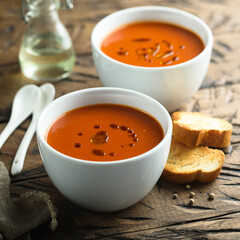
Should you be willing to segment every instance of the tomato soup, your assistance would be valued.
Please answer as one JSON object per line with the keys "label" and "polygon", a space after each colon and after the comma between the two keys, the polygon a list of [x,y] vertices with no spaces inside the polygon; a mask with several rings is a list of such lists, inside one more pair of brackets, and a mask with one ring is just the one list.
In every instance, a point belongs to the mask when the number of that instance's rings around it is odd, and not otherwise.
{"label": "tomato soup", "polygon": [[56,119],[49,127],[45,137],[48,144],[58,151],[66,155],[79,159],[97,161],[114,161],[133,157],[141,154],[151,149],[161,142],[164,136],[163,129],[156,119],[142,111],[128,106],[116,104],[98,104],[96,105],[91,105],[78,108],[65,113]]}
{"label": "tomato soup", "polygon": [[146,67],[162,67],[169,66],[185,62],[193,58],[203,51],[204,45],[201,39],[194,33],[186,29],[179,26],[163,22],[138,22],[126,25],[120,27],[107,36],[102,42],[101,49],[106,55],[116,60],[127,64]]}

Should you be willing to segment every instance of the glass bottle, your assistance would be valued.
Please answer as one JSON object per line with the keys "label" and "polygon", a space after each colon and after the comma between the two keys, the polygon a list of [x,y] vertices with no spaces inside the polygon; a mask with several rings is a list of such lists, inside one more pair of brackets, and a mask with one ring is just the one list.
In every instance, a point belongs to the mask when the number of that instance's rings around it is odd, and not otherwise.
{"label": "glass bottle", "polygon": [[[58,15],[58,11],[60,7],[60,0],[25,0],[23,3],[23,15],[24,19],[28,24],[22,40],[19,55],[20,66],[23,73],[27,78],[34,80],[43,82],[48,81],[57,81],[67,77],[70,73],[74,65],[75,57],[71,39],[66,29],[60,20]],[[71,0],[67,0],[66,8],[72,8],[73,6]],[[28,9],[28,13],[24,13],[26,8]]]}

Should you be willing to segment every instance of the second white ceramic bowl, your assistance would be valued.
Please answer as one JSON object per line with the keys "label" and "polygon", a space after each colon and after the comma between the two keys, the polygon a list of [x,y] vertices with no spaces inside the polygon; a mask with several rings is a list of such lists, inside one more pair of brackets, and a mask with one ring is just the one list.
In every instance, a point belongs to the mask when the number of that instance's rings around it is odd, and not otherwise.
{"label": "second white ceramic bowl", "polygon": [[[41,156],[46,170],[49,176],[59,191],[67,198],[85,208],[97,211],[116,211],[131,206],[143,198],[154,186],[158,180],[164,168],[169,153],[172,131],[172,123],[170,115],[160,103],[153,99],[143,94],[126,89],[108,88],[95,88],[77,91],[61,97],[55,100],[46,107],[39,118],[37,126],[37,137]],[[104,103],[122,104],[134,107],[142,110],[152,115],[162,125],[164,132],[164,138],[157,146],[145,153],[135,157],[118,161],[106,162],[96,162],[78,159],[67,156],[55,150],[46,142],[45,137],[46,132],[50,124],[59,116],[67,111],[83,106]]]}
{"label": "second white ceramic bowl", "polygon": [[[206,74],[208,67],[211,55],[213,40],[212,32],[208,26],[199,18],[187,12],[172,8],[153,6],[144,6],[122,10],[114,13],[101,20],[95,27],[91,36],[91,40],[94,62],[100,78],[104,86],[126,88],[139,91],[148,95],[154,98],[164,105],[168,111],[172,111],[178,108],[198,90]],[[101,51],[101,45],[106,36],[120,26],[126,24],[140,21],[162,21],[178,25],[188,29],[196,33],[202,40],[204,44],[204,50],[196,57],[186,62],[176,65],[164,67],[140,67],[126,64],[115,60],[109,57]]]}

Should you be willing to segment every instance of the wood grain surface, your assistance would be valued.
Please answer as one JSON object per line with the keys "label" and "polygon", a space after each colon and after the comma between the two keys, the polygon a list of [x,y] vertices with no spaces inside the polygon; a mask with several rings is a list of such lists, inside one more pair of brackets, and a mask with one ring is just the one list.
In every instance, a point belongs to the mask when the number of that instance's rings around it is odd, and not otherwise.
{"label": "wood grain surface", "polygon": [[[76,54],[75,66],[71,75],[65,80],[55,83],[56,97],[80,89],[102,86],[94,66],[91,54],[90,37],[92,29],[98,21],[107,15],[118,10],[130,7],[147,5],[168,6],[185,10],[196,15],[205,21],[213,31],[214,43],[210,66],[206,77],[199,91],[184,105],[179,109],[190,111],[198,111],[228,120],[233,124],[232,151],[226,155],[226,159],[220,176],[213,182],[205,184],[193,183],[190,190],[186,190],[184,185],[170,184],[160,179],[152,191],[136,205],[121,211],[110,213],[96,213],[81,208],[70,202],[59,193],[50,180],[43,166],[39,153],[35,136],[32,141],[27,154],[23,171],[20,175],[11,178],[11,191],[13,198],[29,190],[40,190],[49,194],[53,202],[58,207],[58,217],[59,225],[56,231],[52,232],[48,222],[31,232],[32,239],[62,239],[66,240],[89,239],[114,239],[118,240],[157,239],[240,239],[240,59],[240,14],[239,10],[240,0],[204,0],[200,1],[186,0],[114,0],[75,0],[75,7],[72,12],[60,11],[59,13],[72,38]],[[0,0],[0,132],[5,127],[9,119],[13,97],[19,88],[29,83],[36,83],[24,77],[19,68],[18,53],[22,35],[26,26],[21,19],[21,0],[10,1],[6,0]],[[13,158],[31,119],[29,118],[14,132],[0,150],[0,159],[10,171]],[[188,205],[190,191],[195,192],[195,201],[192,206]],[[215,195],[215,200],[208,201],[208,195],[212,191]],[[175,192],[179,193],[177,199],[171,199]]]}

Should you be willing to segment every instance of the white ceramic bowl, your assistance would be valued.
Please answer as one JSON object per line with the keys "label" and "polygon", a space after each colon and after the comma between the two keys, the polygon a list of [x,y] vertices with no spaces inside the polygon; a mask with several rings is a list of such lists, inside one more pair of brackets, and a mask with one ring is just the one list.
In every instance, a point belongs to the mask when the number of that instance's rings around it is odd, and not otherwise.
{"label": "white ceramic bowl", "polygon": [[[38,145],[45,169],[52,181],[60,192],[68,199],[87,209],[98,211],[114,211],[126,208],[134,204],[143,198],[154,186],[158,180],[164,168],[169,152],[172,130],[172,124],[170,116],[166,109],[157,101],[143,94],[131,90],[116,88],[102,88],[94,88],[77,91],[63,96],[55,100],[46,107],[39,118],[37,126],[37,132]],[[162,126],[165,134],[164,138],[157,146],[145,153],[135,157],[123,160],[108,162],[97,162],[82,160],[67,156],[57,151],[48,145],[44,137],[47,129],[51,122],[64,112],[83,106],[99,103],[112,103],[128,105],[146,111],[157,119]]]}
{"label": "white ceramic bowl", "polygon": [[[213,41],[213,37],[210,28],[199,18],[189,13],[173,8],[153,6],[139,7],[126,9],[114,13],[101,20],[95,27],[91,36],[91,40],[94,62],[101,81],[104,86],[126,88],[139,91],[148,95],[154,98],[164,105],[168,111],[172,111],[178,108],[198,90],[206,74],[208,67],[211,55]],[[176,65],[164,67],[142,67],[125,64],[111,58],[102,52],[100,48],[103,41],[107,35],[120,26],[128,23],[140,21],[161,21],[179,25],[196,33],[202,40],[205,46],[203,51],[196,57],[186,62]]]}

